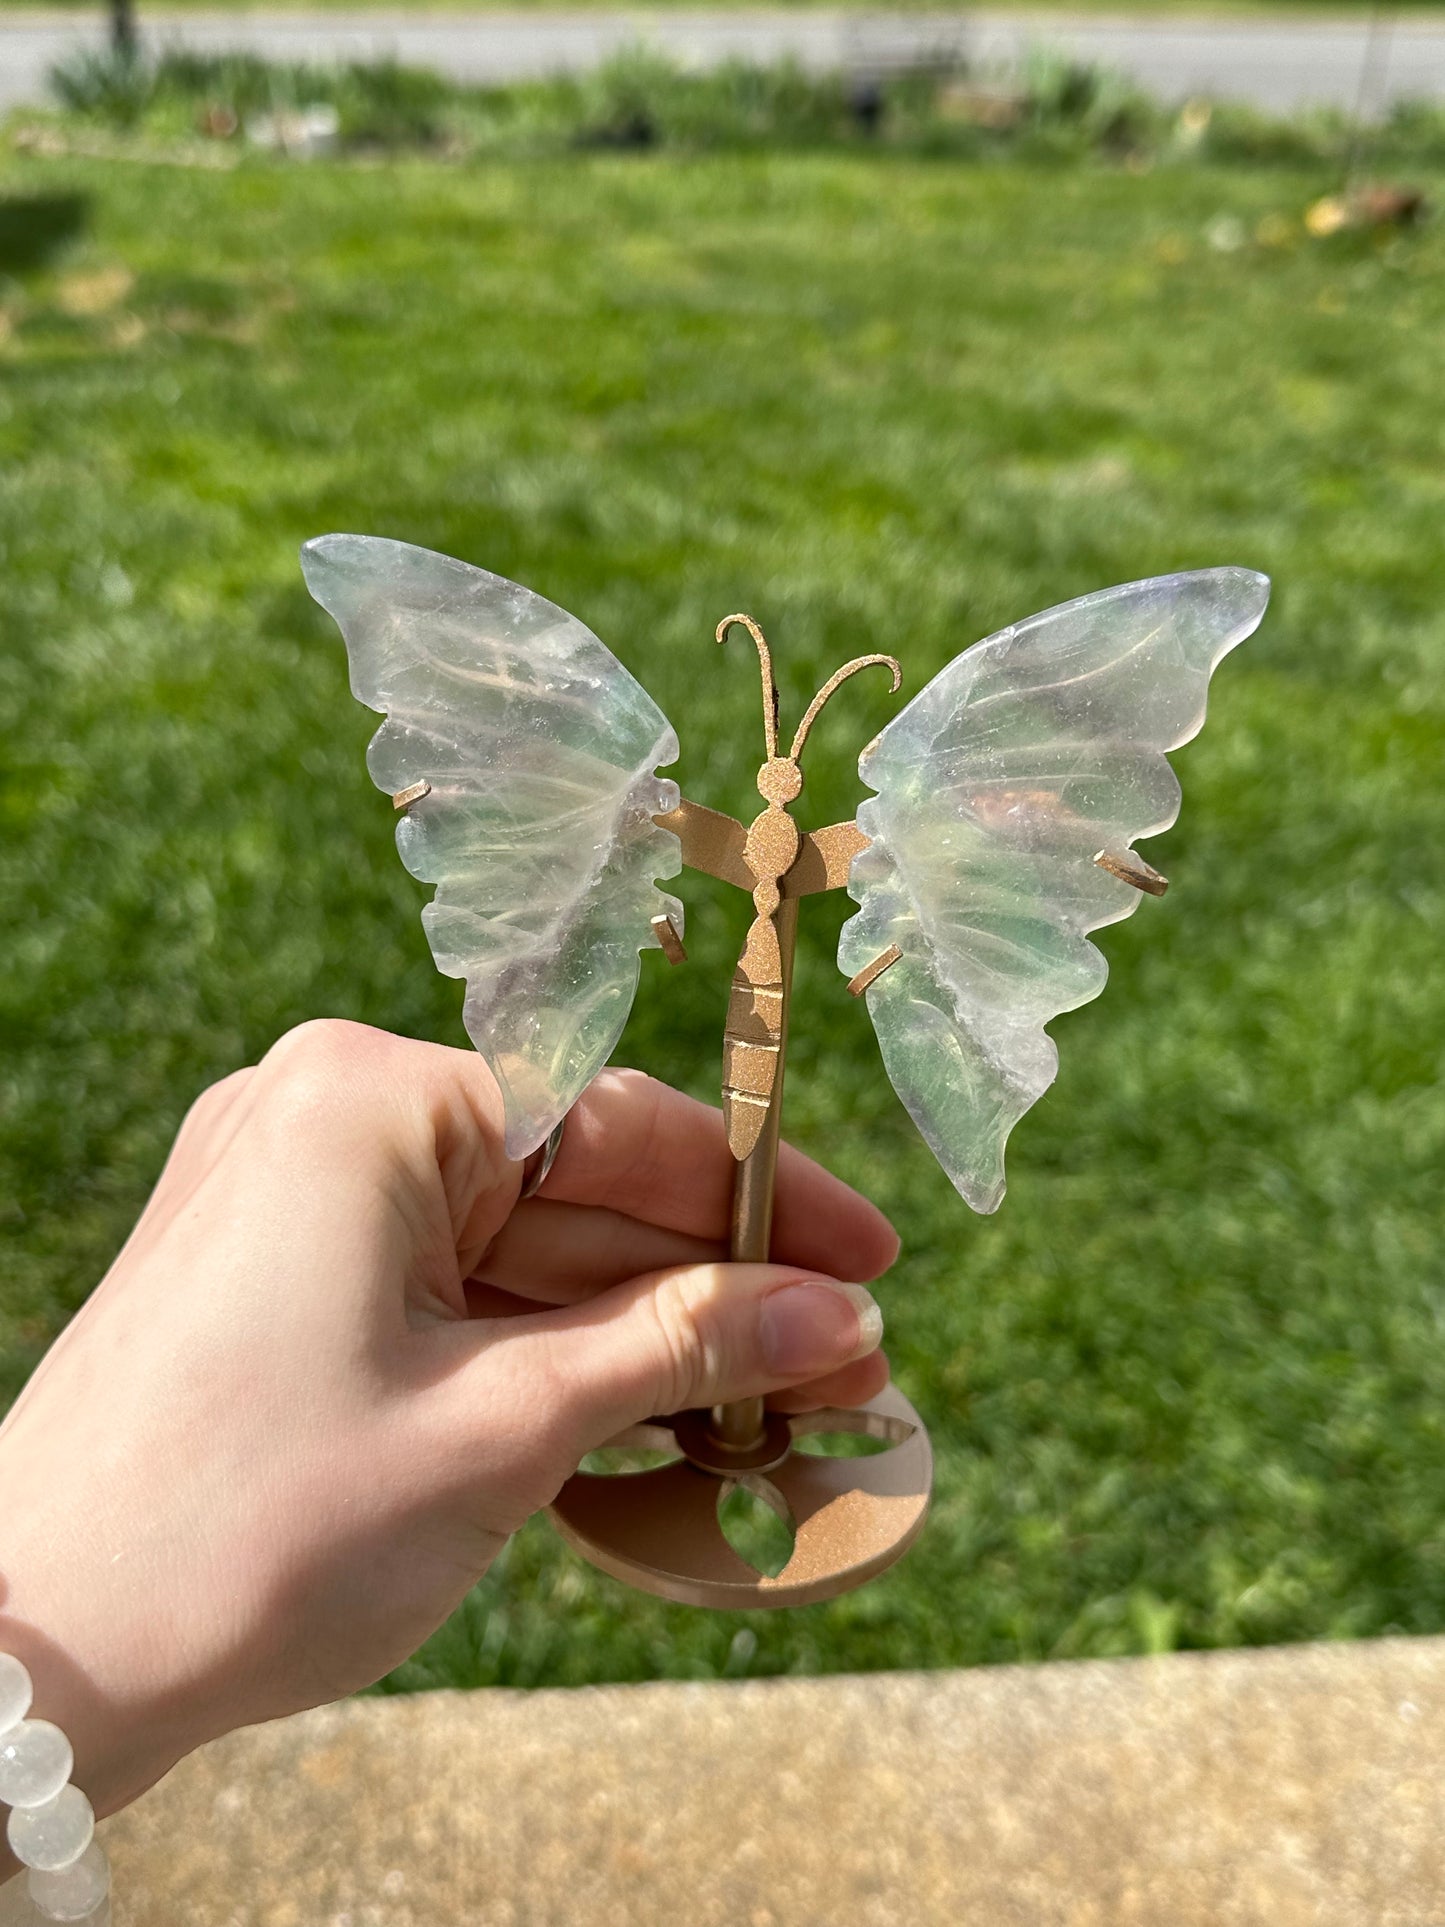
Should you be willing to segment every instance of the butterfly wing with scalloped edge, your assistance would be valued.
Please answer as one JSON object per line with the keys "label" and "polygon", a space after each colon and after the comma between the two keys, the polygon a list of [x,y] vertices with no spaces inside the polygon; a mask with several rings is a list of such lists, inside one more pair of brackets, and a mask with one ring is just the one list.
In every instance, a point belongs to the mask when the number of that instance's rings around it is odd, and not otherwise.
{"label": "butterfly wing with scalloped edge", "polygon": [[859,775],[876,794],[862,804],[857,821],[872,841],[853,862],[848,891],[860,907],[840,934],[839,966],[850,978],[895,944],[902,954],[864,992],[893,1086],[957,1189],[974,1210],[991,1213],[1004,1195],[1003,1154],[1007,1134],[1056,1076],[1057,1051],[1044,1027],[1053,1017],[1092,999],[1103,987],[1108,967],[1087,933],[1131,914],[1139,893],[1094,862],[1174,823],[1181,791],[1165,753],[1189,741],[1203,724],[1209,679],[1218,662],[1259,625],[1268,599],[1268,579],[1243,568],[1217,568],[1150,579],[1107,589],[1031,617],[969,648],[933,679],[863,752]]}
{"label": "butterfly wing with scalloped edge", "polygon": [[393,794],[424,780],[431,789],[397,824],[398,849],[410,874],[438,887],[422,918],[438,969],[466,981],[465,1024],[505,1096],[507,1154],[519,1160],[541,1144],[612,1054],[636,994],[640,948],[657,945],[651,919],[666,914],[681,933],[683,906],[655,886],[681,869],[681,843],[651,819],[678,806],[678,787],[654,773],[679,755],[675,733],[640,684],[581,622],[528,589],[457,560],[401,542],[339,533],[307,542],[301,556],[308,588],[343,630],[356,698],[386,716],[367,753],[376,786]]}

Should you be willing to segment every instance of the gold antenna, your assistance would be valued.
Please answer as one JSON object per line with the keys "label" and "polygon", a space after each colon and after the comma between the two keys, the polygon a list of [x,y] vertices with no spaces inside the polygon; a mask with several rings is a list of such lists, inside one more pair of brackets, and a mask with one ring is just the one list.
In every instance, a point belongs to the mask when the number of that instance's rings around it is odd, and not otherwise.
{"label": "gold antenna", "polygon": [[725,618],[716,626],[716,641],[724,644],[733,625],[741,625],[749,632],[756,644],[761,666],[765,741],[769,759],[774,759],[776,753],[779,701],[774,679],[769,647],[760,628],[750,616],[739,612]]}
{"label": "gold antenna", "polygon": [[874,665],[886,666],[892,673],[892,690],[895,694],[901,685],[901,668],[896,659],[886,654],[871,654],[854,659],[836,671],[823,686],[812,701],[799,726],[790,750],[790,759],[797,763],[811,728],[824,706],[843,683],[859,671]]}

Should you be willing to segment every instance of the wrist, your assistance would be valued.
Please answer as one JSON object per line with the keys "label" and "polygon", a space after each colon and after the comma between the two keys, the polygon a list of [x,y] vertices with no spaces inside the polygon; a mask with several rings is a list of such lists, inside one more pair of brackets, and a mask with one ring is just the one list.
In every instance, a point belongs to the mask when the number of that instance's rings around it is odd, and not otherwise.
{"label": "wrist", "polygon": [[142,1608],[124,1557],[95,1516],[105,1508],[98,1490],[85,1510],[68,1500],[62,1481],[48,1488],[20,1465],[8,1431],[0,1437],[0,1515],[9,1515],[0,1574],[0,1650],[21,1662],[33,1685],[33,1716],[62,1728],[74,1752],[73,1782],[87,1795],[100,1819],[131,1802],[205,1736],[191,1732],[187,1701],[171,1671],[176,1649],[169,1627],[141,1625]]}
{"label": "wrist", "polygon": [[0,1612],[0,1651],[20,1661],[32,1678],[34,1697],[29,1718],[50,1722],[65,1734],[75,1755],[70,1780],[88,1796],[99,1819],[119,1810],[157,1780],[187,1748],[168,1748],[165,1718],[139,1695],[117,1695],[103,1684],[104,1659],[84,1660],[46,1632],[9,1610],[9,1570],[5,1606]]}

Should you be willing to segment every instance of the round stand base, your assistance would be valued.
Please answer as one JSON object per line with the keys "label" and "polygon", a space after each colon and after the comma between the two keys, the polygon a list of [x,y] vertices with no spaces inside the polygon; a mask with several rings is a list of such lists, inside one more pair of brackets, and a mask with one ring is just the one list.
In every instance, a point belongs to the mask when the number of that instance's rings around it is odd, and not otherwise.
{"label": "round stand base", "polygon": [[[787,1419],[789,1441],[783,1456],[769,1449],[766,1469],[707,1470],[686,1456],[649,1470],[611,1475],[579,1472],[563,1487],[550,1512],[564,1541],[596,1567],[636,1588],[680,1603],[729,1610],[795,1606],[821,1601],[855,1588],[892,1565],[917,1537],[926,1516],[932,1483],[932,1454],[926,1430],[912,1405],[891,1385],[867,1405],[855,1410],[825,1410]],[[719,1505],[736,1486],[743,1486],[775,1511],[795,1531],[793,1555],[775,1577],[758,1572],[733,1550],[719,1524]],[[638,1426],[611,1443],[619,1448],[681,1451],[705,1430],[706,1414],[691,1413]],[[809,1434],[848,1434],[879,1440],[886,1449],[868,1456],[832,1457],[796,1450],[793,1442]]]}

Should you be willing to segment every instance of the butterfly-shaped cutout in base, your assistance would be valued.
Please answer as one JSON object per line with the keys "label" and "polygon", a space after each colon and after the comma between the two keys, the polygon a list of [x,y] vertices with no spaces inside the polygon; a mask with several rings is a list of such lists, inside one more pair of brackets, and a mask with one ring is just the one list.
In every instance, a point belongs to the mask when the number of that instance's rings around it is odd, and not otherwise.
{"label": "butterfly-shaped cutout in base", "polygon": [[[1262,619],[1270,586],[1263,575],[1236,567],[1181,573],[1110,588],[1031,617],[967,649],[933,679],[864,751],[858,770],[871,792],[856,820],[869,842],[853,860],[847,888],[859,907],[840,934],[839,969],[863,988],[891,1082],[959,1192],[977,1211],[994,1211],[1003,1195],[1003,1149],[1012,1126],[1055,1078],[1058,1053],[1044,1026],[1101,991],[1107,966],[1088,933],[1129,915],[1150,872],[1131,847],[1175,822],[1181,792],[1166,755],[1199,732],[1212,670]],[[367,758],[382,791],[421,792],[398,824],[398,848],[410,873],[438,887],[422,918],[439,969],[466,979],[466,1029],[496,1076],[506,1103],[508,1155],[520,1159],[541,1144],[612,1054],[636,992],[640,950],[683,928],[682,906],[656,886],[682,868],[679,838],[654,820],[677,810],[678,788],[655,773],[678,756],[677,736],[638,682],[578,619],[520,586],[445,556],[380,538],[331,534],[302,550],[307,586],[343,629],[356,697],[386,716]]]}

